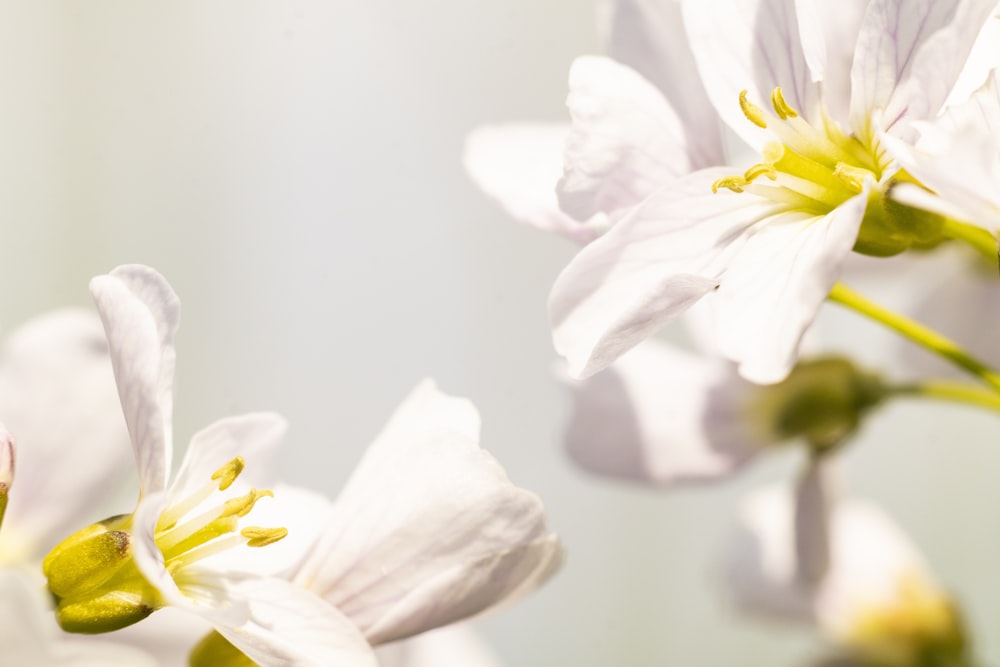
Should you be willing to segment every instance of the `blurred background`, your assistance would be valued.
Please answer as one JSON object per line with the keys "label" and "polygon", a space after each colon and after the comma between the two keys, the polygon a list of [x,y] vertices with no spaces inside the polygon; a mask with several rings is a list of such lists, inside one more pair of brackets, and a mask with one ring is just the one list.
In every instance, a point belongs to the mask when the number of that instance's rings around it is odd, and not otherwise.
{"label": "blurred background", "polygon": [[[757,486],[785,478],[797,467],[797,452],[783,452],[724,485],[665,492],[596,480],[572,468],[559,443],[569,401],[555,374],[546,310],[547,289],[576,249],[567,242],[517,225],[471,184],[460,165],[464,136],[477,125],[507,120],[564,120],[565,75],[574,56],[600,52],[593,5],[579,0],[510,0],[500,3],[321,0],[170,2],[40,1],[0,3],[0,323],[8,330],[33,314],[63,304],[89,305],[88,280],[122,263],[149,263],[169,278],[184,303],[178,350],[175,431],[178,444],[216,418],[260,408],[282,412],[292,424],[281,472],[289,480],[334,495],[397,403],[421,378],[432,375],[446,392],[471,397],[483,412],[483,444],[505,464],[513,481],[540,494],[569,552],[564,572],[536,595],[475,623],[508,666],[795,665],[816,654],[818,642],[809,630],[741,617],[726,606],[721,563],[740,499]],[[1000,601],[999,448],[996,418],[960,408],[899,404],[873,418],[849,453],[844,485],[883,504],[922,547],[944,583],[960,594],[986,659],[1000,660]],[[824,315],[830,341],[861,341],[867,361],[887,368],[894,354],[877,329],[842,312]],[[899,282],[879,279],[874,294],[891,300]]]}

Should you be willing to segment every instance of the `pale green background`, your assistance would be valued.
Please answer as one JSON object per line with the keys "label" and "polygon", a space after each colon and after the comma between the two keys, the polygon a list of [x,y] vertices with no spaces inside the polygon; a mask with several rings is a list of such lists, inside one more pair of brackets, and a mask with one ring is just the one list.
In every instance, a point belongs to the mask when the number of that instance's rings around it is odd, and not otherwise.
{"label": "pale green background", "polygon": [[[516,225],[470,184],[459,165],[464,135],[477,124],[521,119],[563,120],[566,71],[574,55],[599,51],[592,5],[582,0],[429,1],[5,2],[0,6],[0,321],[6,328],[52,305],[89,303],[87,279],[125,261],[151,264],[171,279],[185,306],[178,347],[176,430],[179,442],[215,418],[255,409],[277,409],[293,423],[282,470],[289,480],[335,493],[362,451],[403,395],[429,374],[447,391],[472,397],[484,414],[483,444],[498,456],[516,482],[541,494],[569,552],[565,570],[540,593],[477,624],[511,666],[795,665],[812,652],[811,633],[772,623],[748,622],[726,608],[718,572],[738,499],[757,484],[794,470],[795,456],[777,456],[731,483],[669,494],[597,481],[570,467],[558,444],[568,400],[555,378],[545,305],[549,285],[575,249],[569,243]],[[1000,658],[1000,635],[987,629],[1000,614],[997,420],[970,411],[901,404],[872,422],[850,456],[849,480],[856,491],[884,503],[926,551],[944,581],[963,595],[988,656]],[[867,336],[874,330],[848,318],[837,318],[835,338]],[[866,351],[878,362],[889,357],[871,344]]]}

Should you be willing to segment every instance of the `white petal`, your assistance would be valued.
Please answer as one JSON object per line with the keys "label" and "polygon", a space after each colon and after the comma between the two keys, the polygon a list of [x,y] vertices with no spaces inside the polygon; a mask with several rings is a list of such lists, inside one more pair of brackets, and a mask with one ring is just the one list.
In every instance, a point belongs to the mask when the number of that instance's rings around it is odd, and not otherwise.
{"label": "white petal", "polygon": [[915,120],[928,120],[936,115],[953,87],[973,45],[990,11],[995,5],[995,0],[921,0],[917,2],[898,0],[873,0],[869,5],[861,26],[852,73],[851,126],[864,143],[871,140],[873,129],[870,119],[877,113],[878,128],[907,140],[914,138],[909,123]]}
{"label": "white petal", "polygon": [[682,21],[680,3],[672,0],[613,0],[607,13],[606,38],[608,54],[611,58],[632,68],[661,91],[681,120],[685,131],[689,160],[694,170],[725,163],[720,120],[708,97],[700,77],[692,75],[696,66]]}
{"label": "white petal", "polygon": [[98,276],[91,281],[91,290],[105,326],[120,399],[133,445],[142,493],[151,493],[164,489],[171,463],[172,449],[171,435],[172,389],[175,361],[174,336],[179,323],[180,311],[179,299],[165,279],[151,268],[139,265],[125,265],[117,268],[108,275]]}
{"label": "white petal", "polygon": [[819,88],[813,80],[802,50],[793,0],[722,0],[715,2],[700,0],[685,0],[683,4],[684,16],[696,61],[707,91],[719,114],[735,133],[758,150],[771,136],[754,125],[743,115],[739,103],[739,93],[748,89],[748,99],[759,106],[770,107],[771,93],[775,87],[781,87],[785,100],[808,121],[819,121]]}
{"label": "white petal", "polygon": [[538,497],[513,485],[497,462],[478,446],[478,415],[469,401],[443,395],[429,382],[418,387],[402,405],[368,451],[336,503],[333,519],[324,529],[324,536],[293,581],[327,599],[356,623],[371,643],[391,642],[474,614],[531,590],[549,576],[562,558],[558,540],[548,533],[543,509]]}
{"label": "white petal", "polygon": [[824,459],[812,459],[807,462],[805,471],[797,481],[794,491],[795,495],[793,517],[794,526],[795,570],[796,579],[806,585],[815,585],[822,581],[829,570],[831,556],[830,551],[830,525],[832,506],[834,501],[830,478],[832,463]]}
{"label": "white petal", "polygon": [[132,463],[131,447],[115,385],[104,332],[99,317],[83,309],[63,309],[37,317],[16,330],[7,341],[0,362],[0,413],[9,429],[17,433],[17,488],[11,495],[0,537],[1,550],[17,548],[30,552],[53,546],[52,541],[92,519],[95,501],[118,489],[115,483]]}
{"label": "white petal", "polygon": [[774,210],[775,204],[746,193],[712,192],[711,185],[714,180],[733,173],[728,167],[699,171],[664,188],[612,228],[608,233],[582,250],[559,275],[552,291],[549,304],[555,347],[568,360],[570,375],[581,378],[599,370],[716,287],[728,258],[740,247],[747,229]]}
{"label": "white petal", "polygon": [[576,463],[597,474],[655,483],[710,480],[730,475],[756,454],[764,443],[757,441],[742,409],[742,399],[749,387],[727,363],[700,357],[650,339],[638,345],[600,373],[573,385],[574,410],[564,440],[569,453]]}
{"label": "white petal", "polygon": [[803,51],[814,81],[821,82],[824,106],[831,117],[844,127],[848,127],[851,86],[850,77],[855,48],[861,23],[868,0],[850,0],[834,3],[823,0],[796,0],[796,13]]}
{"label": "white petal", "polygon": [[326,602],[306,591],[280,579],[250,579],[237,585],[237,593],[251,601],[251,616],[247,622],[237,625],[217,624],[216,629],[230,642],[258,664],[270,667],[379,667],[374,652],[359,630],[348,618]]}
{"label": "white petal", "polygon": [[825,217],[809,219],[805,214],[790,213],[770,219],[749,238],[738,256],[730,263],[716,296],[718,312],[721,350],[740,365],[740,374],[753,382],[767,385],[784,379],[797,360],[799,343],[839,276],[842,263],[852,248],[868,199],[868,186],[864,191],[839,206]]}
{"label": "white petal", "polygon": [[557,188],[560,206],[575,219],[586,219],[596,214],[612,212],[636,205],[660,186],[692,171],[686,148],[685,132],[678,117],[660,91],[633,70],[606,58],[586,56],[575,60],[570,71],[568,105],[572,119],[572,129],[567,141],[564,155],[565,172]]}
{"label": "white petal", "polygon": [[279,415],[272,413],[252,413],[245,415],[222,419],[196,433],[192,438],[180,468],[170,490],[171,497],[178,498],[185,496],[209,482],[213,473],[237,457],[241,457],[245,461],[246,467],[239,480],[259,488],[272,486],[275,482],[275,454],[287,430],[287,422]]}
{"label": "white petal", "polygon": [[376,652],[381,667],[446,667],[450,665],[465,667],[500,667],[501,663],[480,637],[464,624],[460,624],[434,630],[403,641],[379,647]]}
{"label": "white petal", "polygon": [[516,220],[565,237],[580,243],[587,243],[598,235],[602,221],[583,222],[575,219],[560,210],[555,188],[563,172],[563,150],[569,131],[569,125],[535,123],[477,127],[466,138],[463,159],[464,166],[471,179],[488,195],[492,197]]}
{"label": "white petal", "polygon": [[1000,66],[1000,49],[995,48],[1000,41],[1000,5],[991,17],[985,23],[970,52],[965,64],[954,86],[945,102],[945,107],[963,103],[974,91],[982,86],[992,70]]}

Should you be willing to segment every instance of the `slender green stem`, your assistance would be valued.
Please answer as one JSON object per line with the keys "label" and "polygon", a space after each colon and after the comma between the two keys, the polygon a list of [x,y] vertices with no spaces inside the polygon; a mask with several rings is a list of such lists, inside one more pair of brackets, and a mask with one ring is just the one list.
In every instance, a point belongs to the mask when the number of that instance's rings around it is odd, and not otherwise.
{"label": "slender green stem", "polygon": [[997,240],[989,232],[984,229],[952,219],[946,219],[942,230],[945,236],[967,243],[994,265],[997,265],[1000,260],[998,253]]}
{"label": "slender green stem", "polygon": [[924,398],[950,401],[972,405],[1000,412],[1000,396],[995,392],[975,386],[957,382],[932,380],[909,384],[891,385],[886,388],[890,396]]}
{"label": "slender green stem", "polygon": [[995,391],[1000,392],[1000,375],[985,363],[973,357],[957,344],[932,329],[874,303],[841,283],[837,283],[830,292],[829,299],[855,311],[885,326],[970,373],[992,387]]}

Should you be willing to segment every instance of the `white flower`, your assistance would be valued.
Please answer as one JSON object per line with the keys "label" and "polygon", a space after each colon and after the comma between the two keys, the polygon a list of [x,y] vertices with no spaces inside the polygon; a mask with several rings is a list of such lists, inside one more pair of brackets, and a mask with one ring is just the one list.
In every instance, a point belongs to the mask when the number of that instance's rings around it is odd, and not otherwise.
{"label": "white flower", "polygon": [[[468,400],[446,396],[427,380],[405,400],[369,449],[319,527],[318,539],[305,547],[300,563],[285,574],[294,585],[317,596],[345,616],[373,646],[398,641],[520,598],[546,580],[563,561],[559,540],[547,530],[542,504],[536,496],[512,484],[497,461],[478,446],[479,415]],[[226,648],[212,635],[196,651],[194,665],[207,665]]]}
{"label": "white flower", "polygon": [[882,658],[877,664],[906,666],[920,663],[912,657],[931,646],[964,652],[964,630],[952,600],[936,583],[918,550],[884,513],[867,502],[837,499],[830,485],[828,463],[812,461],[794,489],[776,488],[755,494],[744,506],[739,534],[729,554],[729,589],[737,605],[745,611],[768,614],[815,624],[825,635],[850,653]]}
{"label": "white flower", "polygon": [[[695,65],[681,22],[680,5],[675,1],[613,0],[604,4],[599,28],[610,58],[581,57],[570,68],[568,105],[574,124],[509,124],[477,128],[467,139],[463,161],[471,177],[486,193],[496,198],[515,219],[586,244],[595,238],[666,179],[685,174],[693,169],[724,163],[720,126],[699,79],[689,76]],[[632,123],[619,123],[625,113]]]}
{"label": "white flower", "polygon": [[[582,377],[597,371],[708,293],[715,292],[720,351],[738,363],[742,376],[759,383],[779,382],[795,364],[799,342],[840,273],[841,264],[852,249],[878,255],[897,253],[932,231],[912,228],[883,210],[884,194],[897,168],[881,146],[883,134],[912,142],[915,122],[933,117],[944,103],[994,0],[902,5],[896,0],[830,5],[785,0],[684,2],[685,23],[705,87],[722,120],[752,147],[762,152],[763,161],[746,169],[708,168],[665,184],[603,236],[583,249],[558,278],[549,301],[556,348],[569,362],[571,374]],[[840,21],[829,20],[832,12],[843,13]],[[618,125],[636,124],[624,116]]]}

